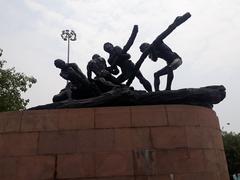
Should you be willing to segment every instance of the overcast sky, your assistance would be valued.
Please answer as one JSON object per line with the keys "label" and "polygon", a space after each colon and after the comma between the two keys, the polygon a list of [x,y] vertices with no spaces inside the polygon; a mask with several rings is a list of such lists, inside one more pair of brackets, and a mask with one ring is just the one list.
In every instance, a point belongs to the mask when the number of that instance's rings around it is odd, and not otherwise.
{"label": "overcast sky", "polygon": [[[195,88],[212,85],[224,85],[227,90],[227,98],[219,104],[214,106],[224,130],[240,132],[239,105],[239,97],[240,87],[239,83],[240,53],[240,0],[234,0],[229,1],[223,0],[130,0],[10,0],[0,0],[0,47],[4,50],[2,58],[8,61],[7,67],[16,67],[17,71],[34,76],[39,81],[23,96],[30,99],[29,107],[51,103],[52,96],[56,94],[67,84],[59,75],[59,70],[55,68],[53,61],[58,58],[66,60],[67,43],[60,38],[61,30],[72,29],[77,33],[77,41],[71,43],[70,62],[76,62],[85,74],[87,64],[93,54],[97,53],[106,58],[109,56],[103,51],[102,45],[108,41],[116,45],[123,46],[128,39],[134,24],[139,24],[139,32],[135,42],[129,52],[133,62],[137,61],[140,55],[139,46],[143,41],[151,42],[179,15],[190,12],[193,16],[165,39],[166,43],[183,58],[183,64],[175,72],[175,78],[172,85],[172,89]],[[141,70],[146,78],[153,84],[153,73],[165,65],[164,61],[153,62],[147,59],[142,65]],[[132,85],[137,89],[143,89],[136,79]],[[161,89],[165,88],[165,78],[162,79]]]}

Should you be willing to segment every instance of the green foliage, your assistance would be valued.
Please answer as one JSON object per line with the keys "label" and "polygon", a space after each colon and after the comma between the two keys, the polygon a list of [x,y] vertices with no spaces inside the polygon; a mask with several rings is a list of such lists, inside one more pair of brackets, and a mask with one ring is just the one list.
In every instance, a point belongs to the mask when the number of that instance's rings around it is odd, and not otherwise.
{"label": "green foliage", "polygon": [[230,176],[231,175],[236,173],[240,173],[240,133],[237,134],[232,132],[228,133],[229,132],[224,132],[222,133],[223,137],[223,141],[225,150],[226,157],[228,164],[228,168]]}
{"label": "green foliage", "polygon": [[29,99],[24,100],[26,99],[21,98],[21,94],[22,92],[26,92],[30,87],[31,89],[32,84],[36,83],[36,79],[33,77],[29,77],[27,76],[23,73],[16,72],[15,68],[13,68],[3,69],[6,62],[7,61],[0,60],[0,112],[5,111],[12,111],[21,110],[25,109],[25,108],[29,101]]}

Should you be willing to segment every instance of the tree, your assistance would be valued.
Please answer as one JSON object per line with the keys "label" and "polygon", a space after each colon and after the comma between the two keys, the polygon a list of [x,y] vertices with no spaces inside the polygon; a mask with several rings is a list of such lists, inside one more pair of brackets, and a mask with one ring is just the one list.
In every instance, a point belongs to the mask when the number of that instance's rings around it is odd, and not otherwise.
{"label": "tree", "polygon": [[[21,110],[25,109],[29,101],[29,99],[24,99],[21,97],[21,93],[27,91],[29,87],[30,89],[32,86],[32,84],[36,83],[36,79],[33,77],[29,77],[27,76],[23,73],[16,72],[15,68],[8,68],[4,69],[4,64],[7,62],[3,60],[0,60],[0,112],[5,111],[14,111]],[[0,48],[0,56],[2,55],[2,51]]]}
{"label": "tree", "polygon": [[240,173],[240,133],[236,134],[238,133],[229,132],[231,133],[225,132],[222,133],[223,137],[223,140],[226,157],[228,165],[228,168],[230,176],[230,178],[233,174]]}

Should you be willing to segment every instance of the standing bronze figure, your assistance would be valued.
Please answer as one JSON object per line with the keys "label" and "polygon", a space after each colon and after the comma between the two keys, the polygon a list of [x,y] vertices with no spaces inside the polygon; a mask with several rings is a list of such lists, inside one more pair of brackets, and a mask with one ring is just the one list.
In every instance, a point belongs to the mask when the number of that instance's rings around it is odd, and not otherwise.
{"label": "standing bronze figure", "polygon": [[173,76],[173,71],[177,68],[182,64],[182,60],[180,56],[176,53],[171,50],[163,41],[174,29],[183,23],[192,16],[191,15],[190,13],[186,13],[182,16],[178,16],[171,25],[152,42],[152,44],[144,43],[140,46],[140,51],[141,49],[142,54],[135,66],[135,68],[131,76],[128,80],[127,85],[130,86],[133,80],[140,68],[146,57],[149,55],[149,58],[153,60],[153,61],[157,61],[158,57],[163,59],[167,62],[167,66],[166,66],[162,69],[158,71],[154,74],[154,83],[155,91],[159,91],[160,80],[160,76],[167,75],[167,85],[166,90],[171,90],[171,86],[174,75]]}

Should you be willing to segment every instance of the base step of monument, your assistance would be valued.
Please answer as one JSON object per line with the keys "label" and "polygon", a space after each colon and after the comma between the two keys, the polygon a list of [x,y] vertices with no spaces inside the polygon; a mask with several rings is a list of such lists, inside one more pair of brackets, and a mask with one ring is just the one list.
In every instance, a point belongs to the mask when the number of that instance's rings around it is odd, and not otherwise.
{"label": "base step of monument", "polygon": [[74,180],[86,179],[93,180],[105,180],[109,179],[118,180],[218,180],[229,180],[228,172],[218,119],[214,111],[208,108],[198,106],[182,105],[157,105],[155,106],[140,106],[70,109],[46,110],[37,110],[18,112],[8,112],[0,113],[0,179],[3,180],[63,179]]}

